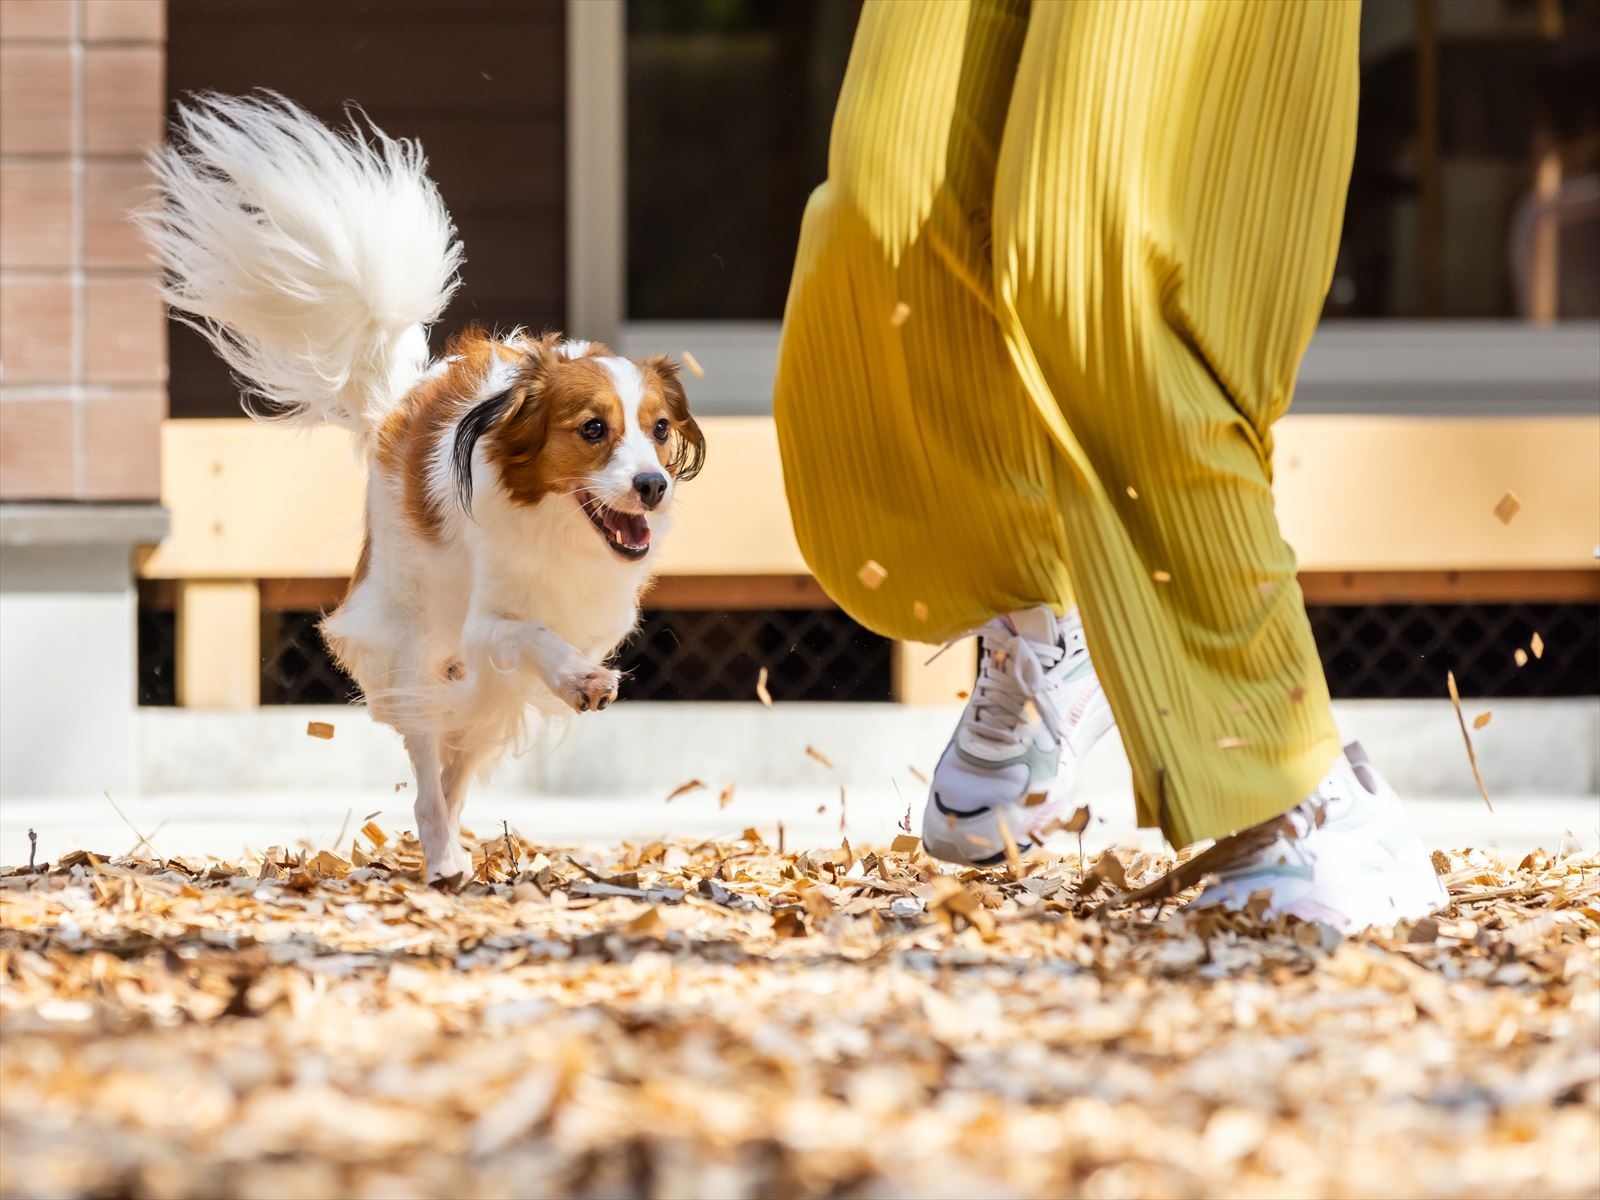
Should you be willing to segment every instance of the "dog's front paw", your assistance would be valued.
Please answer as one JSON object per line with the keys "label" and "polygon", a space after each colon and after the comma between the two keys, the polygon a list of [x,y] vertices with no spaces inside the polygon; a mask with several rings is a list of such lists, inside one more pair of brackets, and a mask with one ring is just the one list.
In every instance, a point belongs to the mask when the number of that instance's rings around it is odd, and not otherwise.
{"label": "dog's front paw", "polygon": [[618,672],[606,667],[581,661],[559,675],[554,690],[561,699],[578,712],[606,709],[616,698],[620,677]]}

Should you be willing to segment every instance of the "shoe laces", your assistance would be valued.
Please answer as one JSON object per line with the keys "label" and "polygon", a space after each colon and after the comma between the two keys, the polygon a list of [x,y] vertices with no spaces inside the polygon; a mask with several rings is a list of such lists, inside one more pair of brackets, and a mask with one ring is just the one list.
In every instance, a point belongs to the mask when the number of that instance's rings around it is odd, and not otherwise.
{"label": "shoe laces", "polygon": [[1062,737],[1063,721],[1051,697],[1049,673],[1066,658],[1065,646],[1041,644],[1021,636],[1004,617],[992,620],[979,630],[982,648],[980,667],[969,704],[962,717],[962,728],[1002,748],[1020,744],[1019,730],[1037,718],[1057,741]]}

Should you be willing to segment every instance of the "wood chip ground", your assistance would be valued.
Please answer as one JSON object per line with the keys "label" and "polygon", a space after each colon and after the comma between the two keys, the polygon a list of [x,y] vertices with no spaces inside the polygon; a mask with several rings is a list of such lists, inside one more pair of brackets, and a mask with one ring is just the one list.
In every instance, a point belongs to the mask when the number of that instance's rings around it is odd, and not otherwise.
{"label": "wood chip ground", "polygon": [[[1536,854],[1508,863],[1480,851],[1434,855],[1454,901],[1449,911],[1385,934],[1343,938],[1324,926],[1177,911],[1172,903],[1119,910],[1081,888],[1077,856],[1034,855],[1001,872],[940,869],[906,836],[891,850],[845,845],[783,854],[756,829],[732,840],[621,845],[601,853],[540,845],[497,831],[476,847],[477,880],[455,895],[423,886],[416,840],[369,824],[353,847],[274,852],[235,863],[71,855],[38,871],[0,874],[0,1192],[9,1197],[964,1196],[1590,1196],[1600,1190],[1600,863],[1593,854]],[[1173,864],[1169,857],[1124,852],[1094,875],[1138,888]]]}

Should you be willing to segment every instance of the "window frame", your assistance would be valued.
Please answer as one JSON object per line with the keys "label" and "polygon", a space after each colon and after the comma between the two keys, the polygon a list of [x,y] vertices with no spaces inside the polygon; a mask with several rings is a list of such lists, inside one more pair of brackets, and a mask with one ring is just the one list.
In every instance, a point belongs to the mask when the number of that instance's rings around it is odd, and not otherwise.
{"label": "window frame", "polygon": [[[708,415],[770,415],[780,323],[775,321],[631,321],[626,314],[626,0],[566,0],[568,173],[567,180],[568,324],[573,335],[603,341],[630,356],[691,351],[707,370],[692,388],[696,410]],[[1600,321],[1541,323],[1511,319],[1485,320],[1334,319],[1320,325],[1302,363],[1294,404],[1295,412],[1457,416],[1527,416],[1600,413]]]}

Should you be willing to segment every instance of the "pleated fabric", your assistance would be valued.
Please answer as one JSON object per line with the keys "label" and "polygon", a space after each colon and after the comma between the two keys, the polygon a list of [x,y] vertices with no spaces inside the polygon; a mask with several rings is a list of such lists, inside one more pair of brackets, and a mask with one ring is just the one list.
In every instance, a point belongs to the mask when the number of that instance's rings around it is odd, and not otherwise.
{"label": "pleated fabric", "polygon": [[[801,549],[826,591],[862,623],[888,636],[935,642],[1019,607],[1077,604],[1133,769],[1141,824],[1158,824],[1177,846],[1234,831],[1283,812],[1310,793],[1340,749],[1290,550],[1277,528],[1271,492],[1271,425],[1285,411],[1331,275],[1354,145],[1359,5],[1349,0],[867,0],[833,126],[828,178],[806,211],[780,348],[775,407],[789,500]],[[877,589],[857,575],[869,558],[888,570]]]}

